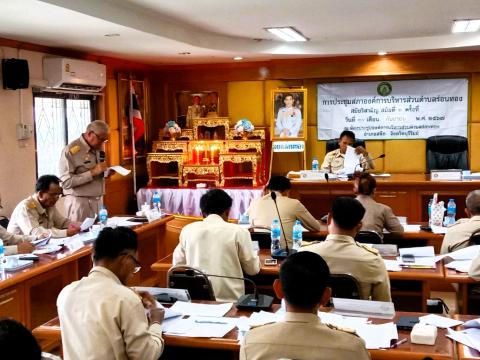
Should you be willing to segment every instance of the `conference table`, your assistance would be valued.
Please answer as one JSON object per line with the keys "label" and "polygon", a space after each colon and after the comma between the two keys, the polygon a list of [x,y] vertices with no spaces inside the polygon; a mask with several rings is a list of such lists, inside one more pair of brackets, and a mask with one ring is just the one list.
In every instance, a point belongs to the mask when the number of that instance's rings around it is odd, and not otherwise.
{"label": "conference table", "polygon": [[[458,360],[480,360],[480,352],[456,341],[456,349]],[[464,322],[470,320],[478,319],[480,317],[477,315],[454,315],[453,319],[464,321]],[[457,326],[455,330],[464,330],[465,328],[461,325]]]}
{"label": "conference table", "polygon": [[[92,245],[88,244],[73,252],[66,247],[56,253],[39,255],[39,261],[35,261],[32,266],[22,270],[11,272],[0,271],[0,312],[1,316],[11,317],[21,322],[26,326],[32,329],[57,315],[56,300],[59,293],[66,285],[88,274],[92,266]],[[155,274],[149,265],[161,258],[172,249],[167,249],[164,241],[166,225],[173,217],[167,216],[161,219],[133,227],[138,237],[138,259],[145,266],[132,278],[132,285],[147,284],[153,279]]]}
{"label": "conference table", "polygon": [[[163,353],[161,359],[195,358],[200,359],[238,359],[239,355],[240,343],[238,340],[238,330],[236,327],[222,338],[201,338],[165,335],[164,333],[165,346],[164,355]],[[438,329],[438,335],[434,346],[411,344],[409,331],[398,330],[399,339],[408,339],[405,343],[401,344],[397,347],[385,350],[381,349],[377,350],[369,350],[373,360],[419,359],[424,359],[428,358],[433,360],[454,359],[454,342],[446,337],[447,329]],[[34,336],[41,342],[61,342],[61,333],[58,316],[33,330]],[[374,324],[379,324],[389,322],[396,322],[400,316],[421,316],[425,313],[396,312],[394,319],[390,320],[382,319],[370,318]],[[238,310],[235,306],[224,316],[231,317],[250,316],[251,311]],[[272,311],[278,310],[279,306],[277,303],[272,306]],[[327,307],[321,311],[331,311]],[[212,302],[202,301],[201,303],[216,303]]]}
{"label": "conference table", "polygon": [[[450,198],[454,198],[457,206],[457,218],[465,217],[465,197],[470,191],[480,189],[480,180],[448,181],[431,180],[429,174],[392,174],[387,177],[376,177],[377,187],[375,194],[375,200],[391,207],[395,215],[407,217],[409,223],[428,221],[427,206],[434,193],[438,193],[439,199],[447,203]],[[320,218],[329,212],[333,198],[340,196],[353,196],[353,181],[332,180],[328,181],[310,181],[293,179],[290,197],[299,199],[312,214],[316,218]]]}

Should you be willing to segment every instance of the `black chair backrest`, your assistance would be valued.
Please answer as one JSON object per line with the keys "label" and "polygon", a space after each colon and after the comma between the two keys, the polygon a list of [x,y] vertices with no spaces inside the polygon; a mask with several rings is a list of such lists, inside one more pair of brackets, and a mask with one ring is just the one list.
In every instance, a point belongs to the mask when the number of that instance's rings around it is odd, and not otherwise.
{"label": "black chair backrest", "polygon": [[373,231],[365,230],[361,230],[363,231],[359,231],[355,237],[356,242],[371,244],[380,244],[384,243],[382,238],[377,232]]}
{"label": "black chair backrest", "polygon": [[480,231],[476,231],[478,232],[473,233],[470,238],[470,245],[480,245]]}
{"label": "black chair backrest", "polygon": [[167,277],[167,283],[169,288],[185,289],[189,292],[191,300],[216,300],[210,280],[202,271],[196,268],[182,265],[179,265],[171,268],[168,272]]}
{"label": "black chair backrest", "polygon": [[341,298],[356,299],[360,299],[360,287],[358,282],[356,278],[349,274],[331,274],[327,286],[332,289],[332,297]]}
{"label": "black chair backrest", "polygon": [[9,219],[5,217],[0,217],[0,225],[6,229],[7,228],[9,223]]}
{"label": "black chair backrest", "polygon": [[458,169],[467,170],[469,169],[468,158],[468,142],[467,138],[460,136],[432,136],[427,139],[427,170],[429,171],[435,169]]}
{"label": "black chair backrest", "polygon": [[[331,151],[335,150],[339,148],[338,141],[338,139],[328,139],[326,143],[326,151],[327,153]],[[356,139],[353,145],[354,148],[358,146],[362,146],[362,147],[366,148],[365,141],[361,139]]]}

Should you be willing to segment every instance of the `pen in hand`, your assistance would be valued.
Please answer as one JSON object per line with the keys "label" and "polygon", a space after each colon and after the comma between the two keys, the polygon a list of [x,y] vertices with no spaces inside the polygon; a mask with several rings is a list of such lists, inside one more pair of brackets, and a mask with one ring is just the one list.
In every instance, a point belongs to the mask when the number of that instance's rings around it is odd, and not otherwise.
{"label": "pen in hand", "polygon": [[391,345],[390,348],[395,348],[404,343],[407,342],[407,338],[403,338],[405,339],[402,339]]}

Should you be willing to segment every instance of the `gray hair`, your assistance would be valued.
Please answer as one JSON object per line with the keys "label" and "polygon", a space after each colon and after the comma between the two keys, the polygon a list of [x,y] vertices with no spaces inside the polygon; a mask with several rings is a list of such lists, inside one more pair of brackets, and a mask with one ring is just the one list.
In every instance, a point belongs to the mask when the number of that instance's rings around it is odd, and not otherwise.
{"label": "gray hair", "polygon": [[469,211],[472,215],[480,215],[480,190],[475,190],[470,192],[467,196],[466,201],[466,206]]}
{"label": "gray hair", "polygon": [[88,132],[92,131],[97,134],[108,134],[109,130],[109,126],[108,125],[105,121],[101,120],[95,120],[88,124],[88,125],[86,129],[86,132]]}

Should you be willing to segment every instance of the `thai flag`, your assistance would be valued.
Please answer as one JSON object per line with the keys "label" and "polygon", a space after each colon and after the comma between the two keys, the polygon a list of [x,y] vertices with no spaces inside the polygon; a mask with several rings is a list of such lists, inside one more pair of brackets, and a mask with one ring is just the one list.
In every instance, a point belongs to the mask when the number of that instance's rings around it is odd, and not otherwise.
{"label": "thai flag", "polygon": [[136,95],[134,87],[132,85],[132,114],[134,130],[134,140],[136,144],[139,140],[143,138],[145,131],[145,127],[141,112],[138,104],[137,95]]}

